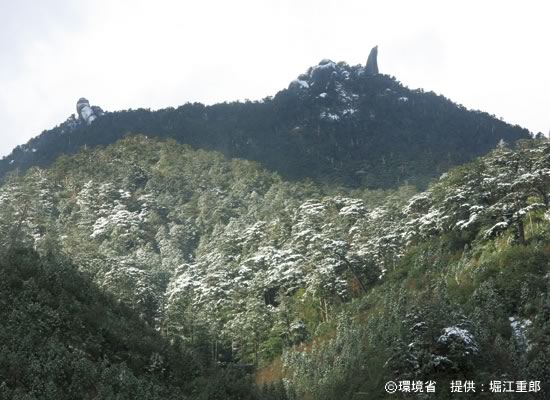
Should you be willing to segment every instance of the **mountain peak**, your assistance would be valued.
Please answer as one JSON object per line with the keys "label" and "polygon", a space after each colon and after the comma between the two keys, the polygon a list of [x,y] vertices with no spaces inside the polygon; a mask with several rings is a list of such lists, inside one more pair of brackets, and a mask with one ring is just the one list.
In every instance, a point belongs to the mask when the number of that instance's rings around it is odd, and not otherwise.
{"label": "mountain peak", "polygon": [[361,65],[351,67],[351,66],[344,62],[339,62],[337,63],[329,59],[323,59],[318,64],[308,69],[306,73],[299,75],[297,79],[293,80],[289,85],[288,89],[292,91],[297,91],[299,92],[306,89],[312,89],[314,95],[325,91],[334,86],[336,82],[342,82],[350,80],[350,77],[360,75],[365,71]]}
{"label": "mountain peak", "polygon": [[358,77],[364,74],[369,75],[379,75],[379,71],[377,62],[378,46],[371,48],[365,68],[361,65],[351,66],[344,62],[335,62],[330,59],[323,59],[317,65],[310,67],[306,73],[299,75],[297,79],[293,80],[289,85],[288,89],[299,92],[308,89],[314,89],[312,93],[316,95],[327,90],[337,82],[342,83],[351,79],[351,78]]}

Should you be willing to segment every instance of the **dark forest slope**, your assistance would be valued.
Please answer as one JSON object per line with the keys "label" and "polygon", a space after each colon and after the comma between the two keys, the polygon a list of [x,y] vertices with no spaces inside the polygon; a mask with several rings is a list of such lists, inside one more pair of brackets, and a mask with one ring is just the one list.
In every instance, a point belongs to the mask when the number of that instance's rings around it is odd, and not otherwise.
{"label": "dark forest slope", "polygon": [[0,176],[16,168],[25,170],[32,166],[47,166],[61,154],[73,154],[81,147],[111,144],[128,133],[140,133],[153,136],[172,137],[195,148],[220,151],[227,156],[254,160],[290,179],[311,178],[316,181],[336,185],[377,188],[392,187],[408,182],[424,188],[429,180],[450,168],[487,152],[502,139],[509,143],[530,137],[528,131],[517,126],[512,126],[485,113],[469,110],[433,93],[409,89],[391,77],[384,75],[367,75],[363,67],[323,60],[320,64],[311,68],[274,97],[259,102],[225,103],[208,106],[196,103],[154,111],[142,109],[101,114],[91,125],[72,118],[55,128],[44,132],[0,161]]}

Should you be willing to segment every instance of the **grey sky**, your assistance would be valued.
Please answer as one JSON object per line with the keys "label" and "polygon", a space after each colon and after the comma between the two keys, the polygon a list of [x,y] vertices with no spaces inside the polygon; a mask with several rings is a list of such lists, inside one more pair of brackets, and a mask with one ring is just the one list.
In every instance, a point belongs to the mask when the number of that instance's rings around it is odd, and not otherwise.
{"label": "grey sky", "polygon": [[142,107],[154,109],[197,101],[209,104],[228,100],[259,99],[276,93],[309,67],[324,58],[364,65],[371,47],[378,44],[380,72],[393,75],[409,87],[435,91],[469,108],[480,109],[536,132],[548,133],[550,126],[550,54],[548,44],[550,38],[549,7],[546,1],[451,1],[257,0],[146,1],[132,0],[0,0],[0,155],[6,155],[16,146],[63,121],[74,112],[77,99],[83,96],[108,111]]}

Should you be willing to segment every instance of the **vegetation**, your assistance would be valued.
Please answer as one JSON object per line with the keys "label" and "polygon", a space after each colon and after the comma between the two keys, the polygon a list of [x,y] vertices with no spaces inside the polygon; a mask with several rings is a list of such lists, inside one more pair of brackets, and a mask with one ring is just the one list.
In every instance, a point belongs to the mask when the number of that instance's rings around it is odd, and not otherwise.
{"label": "vegetation", "polygon": [[[410,185],[387,191],[335,188],[308,182],[289,182],[253,163],[167,141],[130,136],[106,148],[86,149],[71,157],[60,157],[49,169],[31,168],[24,176],[9,175],[0,190],[0,224],[2,256],[0,294],[1,314],[0,393],[7,398],[129,398],[282,399],[389,398],[383,387],[386,381],[437,381],[437,398],[452,398],[449,388],[451,380],[471,380],[488,385],[491,380],[540,381],[542,391],[526,395],[543,399],[550,383],[550,225],[548,195],[550,188],[550,142],[543,140],[520,141],[514,149],[501,142],[490,154],[447,173],[421,194]],[[500,393],[501,398],[514,398],[514,393]]]}
{"label": "vegetation", "polygon": [[101,116],[90,125],[77,123],[74,118],[15,149],[12,154],[0,161],[0,177],[15,169],[25,170],[33,166],[47,167],[62,154],[74,154],[84,146],[109,145],[120,139],[129,132],[137,132],[151,136],[171,138],[199,149],[218,151],[229,157],[236,157],[256,161],[288,180],[298,181],[308,178],[322,185],[353,188],[396,188],[407,183],[424,190],[430,181],[453,166],[462,164],[489,151],[502,139],[511,143],[531,136],[527,130],[506,123],[485,113],[470,110],[434,93],[408,89],[394,78],[384,75],[368,76],[362,67],[324,61],[304,74],[300,85],[292,83],[289,88],[259,102],[226,103],[207,106],[197,103],[155,111],[141,109],[107,113]]}
{"label": "vegetation", "polygon": [[42,257],[32,250],[18,247],[3,255],[0,267],[2,278],[0,285],[0,318],[2,322],[0,329],[0,381],[0,396],[6,399],[160,399],[181,399],[184,392],[190,392],[190,385],[201,367],[182,346],[172,345],[160,337],[128,308],[93,285],[90,280],[67,261],[50,255]]}

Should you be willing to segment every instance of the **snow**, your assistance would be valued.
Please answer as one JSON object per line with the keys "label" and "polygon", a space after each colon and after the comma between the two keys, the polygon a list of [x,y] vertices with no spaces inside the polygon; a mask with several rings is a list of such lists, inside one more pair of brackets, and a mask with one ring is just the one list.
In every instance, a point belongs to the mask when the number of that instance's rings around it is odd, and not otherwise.
{"label": "snow", "polygon": [[483,210],[483,207],[479,206],[473,206],[469,208],[472,213],[467,221],[465,220],[458,221],[455,226],[459,229],[463,230],[469,227],[474,223],[479,220],[480,214],[478,212]]}
{"label": "snow", "polygon": [[96,220],[96,221],[92,229],[92,234],[89,236],[92,238],[96,238],[100,236],[105,232],[108,225],[109,225],[109,221],[106,217],[101,217]]}
{"label": "snow", "polygon": [[400,97],[399,96],[398,101],[403,102],[407,102],[409,100],[408,97],[406,97],[402,96],[404,97]]}
{"label": "snow", "polygon": [[359,96],[350,92],[349,90],[346,90],[340,82],[337,82],[335,86],[335,90],[338,95],[339,95],[340,101],[346,103],[350,102],[359,98]]}
{"label": "snow", "polygon": [[461,328],[457,326],[451,326],[443,329],[441,336],[437,339],[437,343],[448,346],[454,343],[458,342],[464,345],[465,354],[475,354],[479,352],[478,346],[472,334],[468,330]]}
{"label": "snow", "polygon": [[532,325],[532,321],[528,319],[521,319],[517,317],[511,316],[513,317],[509,317],[510,324],[513,336],[518,346],[521,350],[525,352],[525,351],[529,350],[530,346],[529,340],[527,338],[527,334],[528,328]]}
{"label": "snow", "polygon": [[320,98],[326,98],[327,94],[326,92],[322,93],[317,96]]}
{"label": "snow", "polygon": [[358,110],[354,108],[350,108],[343,110],[342,113],[344,116],[351,115],[355,114]]}
{"label": "snow", "polygon": [[314,215],[324,212],[326,208],[324,204],[314,201],[316,200],[311,200],[304,203],[299,207],[298,211],[301,213],[307,214]]}
{"label": "snow", "polygon": [[411,214],[416,212],[420,212],[428,207],[431,201],[429,192],[425,192],[414,196],[411,198],[405,209],[406,214]]}
{"label": "snow", "polygon": [[[417,322],[411,329],[411,331],[415,332],[417,331],[421,331],[425,329],[426,329],[427,325],[425,322]],[[410,344],[409,347],[411,346]]]}
{"label": "snow", "polygon": [[96,115],[95,115],[93,110],[92,109],[89,105],[84,105],[80,110],[80,115],[84,121],[88,124],[90,124],[96,119]]}
{"label": "snow", "polygon": [[363,202],[358,202],[345,206],[339,210],[339,215],[343,216],[347,216],[358,217],[365,214],[366,213],[366,209],[362,203]]}
{"label": "snow", "polygon": [[[77,226],[83,226],[106,254],[115,252],[107,247],[111,241],[129,238],[144,250],[140,257],[134,248],[128,249],[136,263],[125,265],[120,275],[111,270],[102,276],[116,281],[124,274],[140,282],[131,282],[137,289],[149,278],[146,266],[169,262],[174,266],[166,294],[169,307],[179,307],[183,298],[187,304],[204,306],[207,312],[227,306],[229,318],[237,318],[248,305],[237,298],[239,293],[249,290],[261,294],[267,288],[289,293],[298,288],[304,288],[308,294],[323,290],[346,295],[347,282],[342,277],[343,264],[338,255],[342,254],[355,261],[371,260],[377,266],[376,274],[381,280],[391,267],[391,262],[404,254],[408,238],[420,239],[444,230],[475,229],[491,227],[491,233],[500,232],[513,223],[512,214],[517,211],[509,200],[527,193],[529,197],[521,203],[518,216],[545,207],[539,194],[525,191],[531,182],[550,176],[550,169],[524,166],[516,170],[509,163],[497,168],[485,168],[485,172],[468,172],[465,176],[452,172],[431,190],[414,197],[408,203],[405,197],[389,201],[371,210],[362,199],[324,195],[307,201],[281,197],[285,214],[268,221],[258,220],[267,216],[252,207],[240,215],[240,209],[232,210],[231,221],[217,226],[211,236],[205,235],[193,257],[179,257],[179,242],[192,238],[193,217],[173,223],[182,229],[180,235],[169,225],[166,233],[142,237],[139,233],[143,221],[152,217],[156,208],[170,202],[146,191],[132,192],[114,182],[102,185],[92,181],[75,183],[75,190],[81,189],[76,198]],[[464,347],[469,354],[475,353],[478,347],[472,333],[460,325],[446,327],[436,338],[440,345]],[[511,316],[509,323],[513,337],[520,347],[528,348],[529,321]],[[216,201],[228,197],[230,192],[205,181],[200,191]],[[325,117],[350,115],[353,103],[326,112]],[[48,191],[39,187],[37,201],[49,201]],[[12,200],[3,187],[0,193],[0,203]],[[261,202],[269,196],[260,193],[255,201]],[[447,357],[437,356],[440,363],[448,363]],[[244,193],[255,193],[249,187]],[[42,240],[35,233],[34,240]],[[155,253],[157,244],[161,254]],[[106,262],[104,271],[111,267]],[[550,219],[550,210],[544,216]]]}
{"label": "snow", "polygon": [[438,367],[441,366],[445,366],[452,365],[452,362],[448,357],[437,355],[431,359],[434,366]]}
{"label": "snow", "polygon": [[305,89],[309,88],[309,83],[303,80],[297,79],[295,80],[294,80],[290,83],[289,87],[297,87],[301,89]]}
{"label": "snow", "polygon": [[310,75],[313,75],[314,71],[326,69],[336,69],[336,63],[329,59],[324,59],[316,66],[312,67]]}
{"label": "snow", "polygon": [[120,196],[122,199],[126,199],[131,198],[131,193],[127,191],[125,191],[121,189],[119,190]]}
{"label": "snow", "polygon": [[298,320],[291,323],[289,329],[291,332],[294,331],[300,331],[305,329],[306,328],[304,323],[302,320]]}
{"label": "snow", "polygon": [[421,233],[426,233],[430,234],[439,229],[439,223],[441,215],[442,214],[440,210],[430,210],[429,212],[423,215],[419,218],[410,222],[409,224],[417,226]]}
{"label": "snow", "polygon": [[515,213],[514,213],[513,217],[522,217],[533,211],[540,209],[546,209],[545,205],[541,203],[535,203],[522,208]]}
{"label": "snow", "polygon": [[321,112],[320,116],[322,119],[326,119],[334,121],[336,121],[340,119],[340,116],[336,114],[328,112]]}
{"label": "snow", "polygon": [[509,225],[509,223],[504,221],[497,223],[485,232],[485,238],[489,238],[507,229]]}

